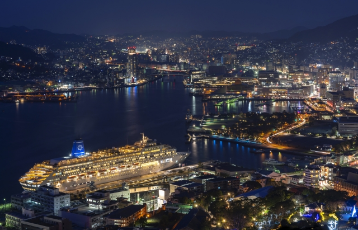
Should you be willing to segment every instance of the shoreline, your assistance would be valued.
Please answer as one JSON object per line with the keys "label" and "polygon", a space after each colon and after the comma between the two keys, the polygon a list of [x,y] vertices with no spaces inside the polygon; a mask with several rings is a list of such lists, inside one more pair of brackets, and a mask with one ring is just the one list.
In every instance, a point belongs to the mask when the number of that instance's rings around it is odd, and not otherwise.
{"label": "shoreline", "polygon": [[229,140],[226,138],[216,138],[207,136],[204,136],[196,138],[203,138],[211,140],[215,140],[220,141],[234,143],[249,147],[259,148],[266,149],[270,149],[276,151],[278,151],[291,154],[294,155],[313,156],[318,157],[327,155],[328,154],[313,153],[309,153],[301,152],[301,150],[299,149],[283,149],[272,147],[268,145],[264,144],[257,144],[251,143],[239,142],[234,139],[233,140]]}

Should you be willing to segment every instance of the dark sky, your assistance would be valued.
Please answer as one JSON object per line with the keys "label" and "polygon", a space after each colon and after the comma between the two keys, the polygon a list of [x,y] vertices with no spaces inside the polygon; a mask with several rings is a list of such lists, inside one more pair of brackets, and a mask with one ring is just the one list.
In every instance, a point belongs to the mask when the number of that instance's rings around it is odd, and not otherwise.
{"label": "dark sky", "polygon": [[267,32],[299,26],[312,26],[323,25],[343,17],[358,14],[358,0],[352,0],[0,0],[0,26],[7,27],[13,25],[24,26],[34,29],[38,28],[63,33],[117,34],[129,32],[137,32],[155,30],[177,31],[206,30],[218,30],[252,32]]}

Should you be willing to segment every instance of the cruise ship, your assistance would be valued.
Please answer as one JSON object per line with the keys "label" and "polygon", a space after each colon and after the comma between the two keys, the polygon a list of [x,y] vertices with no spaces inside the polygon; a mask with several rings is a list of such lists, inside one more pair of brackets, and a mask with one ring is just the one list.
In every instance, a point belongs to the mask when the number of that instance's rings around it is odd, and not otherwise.
{"label": "cruise ship", "polygon": [[142,139],[134,143],[134,145],[127,145],[123,147],[108,149],[90,153],[86,153],[84,149],[84,144],[82,140],[74,140],[71,156],[47,160],[36,164],[24,175],[19,180],[20,183],[24,190],[36,191],[42,185],[57,187],[61,192],[75,192],[92,185],[98,185],[148,174],[158,172],[162,170],[177,166],[183,162],[189,155],[189,152],[177,152],[175,148],[164,144],[158,144],[156,140],[152,140],[142,134]]}

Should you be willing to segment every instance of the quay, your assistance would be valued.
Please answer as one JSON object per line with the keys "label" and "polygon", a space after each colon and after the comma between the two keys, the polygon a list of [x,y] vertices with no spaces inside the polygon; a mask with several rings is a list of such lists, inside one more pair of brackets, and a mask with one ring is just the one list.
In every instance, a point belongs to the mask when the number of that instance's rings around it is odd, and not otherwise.
{"label": "quay", "polygon": [[322,151],[318,152],[309,153],[301,151],[297,149],[284,149],[276,148],[273,146],[268,145],[260,143],[253,141],[243,140],[236,138],[225,137],[221,136],[213,135],[202,135],[198,134],[200,135],[195,136],[195,139],[199,139],[201,138],[218,141],[233,143],[238,144],[249,147],[264,149],[276,151],[279,151],[295,155],[314,156],[320,157],[319,156],[330,154]]}
{"label": "quay", "polygon": [[237,101],[273,101],[271,100],[278,101],[303,101],[306,99],[299,99],[301,98],[295,99],[290,99],[282,98],[278,99],[270,98],[247,98],[239,97],[233,98],[235,97],[231,97],[229,98],[203,98],[202,101],[218,101],[233,100],[235,99]]}

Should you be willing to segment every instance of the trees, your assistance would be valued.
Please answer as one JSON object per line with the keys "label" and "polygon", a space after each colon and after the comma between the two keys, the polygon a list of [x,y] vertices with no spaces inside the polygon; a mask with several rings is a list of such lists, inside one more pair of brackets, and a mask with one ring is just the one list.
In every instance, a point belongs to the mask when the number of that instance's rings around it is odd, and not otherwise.
{"label": "trees", "polygon": [[141,226],[139,227],[145,227],[146,223],[147,225],[147,221],[146,217],[142,217],[140,218],[135,222]]}

